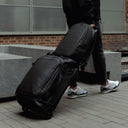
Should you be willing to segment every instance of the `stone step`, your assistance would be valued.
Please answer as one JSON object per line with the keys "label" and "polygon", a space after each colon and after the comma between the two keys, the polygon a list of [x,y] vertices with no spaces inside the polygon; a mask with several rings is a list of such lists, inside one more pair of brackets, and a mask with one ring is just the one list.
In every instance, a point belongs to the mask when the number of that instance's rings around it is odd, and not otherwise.
{"label": "stone step", "polygon": [[15,91],[18,86],[30,68],[32,64],[32,58],[30,57],[21,56],[9,54],[4,53],[0,53],[0,98],[11,97],[15,95]]}
{"label": "stone step", "polygon": [[122,74],[125,74],[124,76],[128,76],[126,74],[128,74],[128,57],[122,57],[121,62]]}
{"label": "stone step", "polygon": [[[1,89],[0,95],[1,93],[0,97],[4,97],[13,96],[16,88],[22,80],[34,61],[41,56],[45,55],[49,52],[53,52],[55,48],[56,47],[49,47],[30,45],[0,45],[1,58],[0,61],[0,80],[2,81],[0,84],[0,91]],[[121,57],[121,53],[120,53],[108,51],[105,52],[106,62],[106,69],[110,80],[117,80],[121,81],[121,62],[120,64]],[[89,72],[93,73],[95,72],[92,59],[90,58],[88,65],[86,67],[85,72]],[[8,53],[8,55],[4,55],[7,53]],[[84,79],[86,78],[84,75]]]}
{"label": "stone step", "polygon": [[122,56],[121,61],[122,66],[124,64],[128,64],[128,57],[123,57]]}
{"label": "stone step", "polygon": [[20,45],[16,44],[18,45],[12,45],[8,46],[8,50],[4,50],[10,54],[20,55],[23,56],[32,57],[32,60],[33,62],[38,58],[45,55],[50,52],[54,51],[55,49],[55,47],[49,47],[43,46],[29,45]]}
{"label": "stone step", "polygon": [[[106,66],[106,70],[108,75],[108,78],[112,80],[117,80],[121,81],[121,61],[120,63],[121,59],[121,54],[122,53],[118,52],[105,51]],[[85,69],[85,72],[94,73],[95,73],[94,64],[93,66],[93,61],[92,57],[91,57],[88,64]]]}

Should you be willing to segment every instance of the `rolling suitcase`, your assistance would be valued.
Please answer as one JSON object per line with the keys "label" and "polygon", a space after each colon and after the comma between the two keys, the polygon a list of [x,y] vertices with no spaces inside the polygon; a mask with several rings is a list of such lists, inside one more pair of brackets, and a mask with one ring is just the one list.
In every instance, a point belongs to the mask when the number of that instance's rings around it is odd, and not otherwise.
{"label": "rolling suitcase", "polygon": [[44,119],[48,119],[52,117],[52,113],[54,109],[55,109],[63,94],[68,86],[69,82],[77,75],[78,71],[78,64],[73,60],[69,58],[60,57],[52,55],[47,55],[40,58],[34,63],[32,67],[26,75],[25,77],[19,86],[16,91],[16,96],[17,100],[22,107],[23,111],[27,112],[32,112],[41,114],[41,117]]}
{"label": "rolling suitcase", "polygon": [[55,50],[53,54],[56,55],[60,56],[64,56],[72,59],[78,62],[79,63],[87,63],[91,53],[92,53],[95,43],[95,40],[96,30],[95,30],[88,25],[89,24],[83,23],[78,23],[74,25],[69,29],[69,30],[66,35],[62,40],[58,46]]}
{"label": "rolling suitcase", "polygon": [[81,23],[74,25],[68,32],[64,38],[60,43],[52,55],[47,55],[40,58],[35,62],[19,86],[16,91],[16,96],[17,100],[22,107],[23,111],[28,112],[40,113],[43,118],[47,119],[51,118],[53,112],[60,100],[62,96],[69,84],[72,79],[78,74],[78,70],[79,64],[83,62],[85,63],[87,62],[95,43],[94,44],[95,31],[88,25],[84,23]]}

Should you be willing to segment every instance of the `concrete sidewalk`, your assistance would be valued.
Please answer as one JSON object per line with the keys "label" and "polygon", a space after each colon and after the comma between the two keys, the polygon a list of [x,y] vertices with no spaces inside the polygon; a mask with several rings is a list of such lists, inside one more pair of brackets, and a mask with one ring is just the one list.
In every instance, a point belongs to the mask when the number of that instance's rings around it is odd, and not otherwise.
{"label": "concrete sidewalk", "polygon": [[28,117],[23,116],[21,108],[19,104],[15,101],[0,103],[0,128],[128,128],[128,81],[124,82],[122,82],[117,92],[106,94],[100,94],[99,92],[99,88],[101,88],[97,85],[88,85],[81,83],[78,84],[84,89],[88,90],[89,93],[87,97],[78,98],[73,100],[69,99],[66,98],[66,94],[63,96],[53,115],[53,118],[49,120],[43,120],[31,118],[26,118]]}

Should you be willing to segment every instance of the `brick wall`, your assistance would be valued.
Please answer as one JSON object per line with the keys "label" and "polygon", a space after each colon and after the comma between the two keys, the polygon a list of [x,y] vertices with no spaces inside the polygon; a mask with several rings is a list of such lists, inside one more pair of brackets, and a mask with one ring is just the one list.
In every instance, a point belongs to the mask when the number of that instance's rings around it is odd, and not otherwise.
{"label": "brick wall", "polygon": [[[46,35],[48,36],[43,35],[41,36],[0,36],[0,44],[23,44],[36,45],[51,46],[55,46],[53,47],[57,46],[64,36],[65,35]],[[128,50],[128,34],[107,34],[105,35],[104,33],[103,38],[103,45],[105,50],[119,51],[122,50]]]}
{"label": "brick wall", "polygon": [[54,47],[58,45],[58,44],[62,39],[64,36],[65,35],[49,35],[45,36],[47,35],[44,35],[40,36],[0,36],[0,44],[22,44],[37,45],[50,46],[54,46]]}
{"label": "brick wall", "polygon": [[117,51],[128,50],[128,34],[107,34],[105,35],[104,33],[103,38],[103,45],[105,50]]}
{"label": "brick wall", "polygon": [[[104,49],[109,50],[116,51],[127,50],[128,52],[128,33],[124,33],[125,34],[104,34],[103,37],[103,41]],[[125,27],[126,31],[127,32],[128,32],[128,0],[125,0],[125,21],[126,29]]]}
{"label": "brick wall", "polygon": [[[44,35],[40,36],[36,35],[37,36],[0,36],[0,44],[26,44],[35,45],[52,46],[57,46],[58,44],[64,36],[65,35]],[[103,34],[103,45],[105,50],[119,51],[122,50],[128,50],[128,33],[124,33],[126,34]],[[126,14],[125,15],[126,31],[128,32],[128,0],[125,0],[125,10]]]}
{"label": "brick wall", "polygon": [[126,28],[127,33],[128,31],[128,0],[125,0],[125,12],[126,12],[125,16]]}

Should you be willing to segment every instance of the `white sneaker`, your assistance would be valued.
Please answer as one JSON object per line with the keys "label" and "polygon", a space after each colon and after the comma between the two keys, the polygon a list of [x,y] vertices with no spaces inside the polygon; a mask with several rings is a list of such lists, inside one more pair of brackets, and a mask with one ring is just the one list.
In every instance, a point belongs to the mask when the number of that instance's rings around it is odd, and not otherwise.
{"label": "white sneaker", "polygon": [[78,86],[77,85],[77,89],[74,90],[71,88],[68,89],[68,98],[73,99],[75,98],[87,96],[88,92],[84,90]]}
{"label": "white sneaker", "polygon": [[108,85],[106,86],[101,85],[101,86],[100,90],[101,88],[101,93],[107,93],[112,92],[117,90],[117,88],[120,84],[120,82],[118,81],[114,81],[108,80]]}

